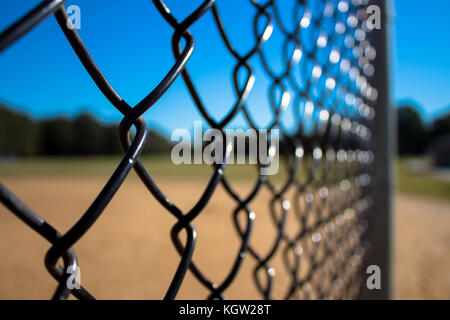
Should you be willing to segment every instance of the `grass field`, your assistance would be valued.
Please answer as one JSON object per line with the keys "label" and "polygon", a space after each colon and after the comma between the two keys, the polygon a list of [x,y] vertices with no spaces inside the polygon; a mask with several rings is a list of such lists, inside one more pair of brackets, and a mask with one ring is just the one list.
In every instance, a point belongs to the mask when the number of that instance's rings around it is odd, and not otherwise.
{"label": "grass field", "polygon": [[[111,174],[122,158],[113,156],[105,157],[94,156],[92,157],[64,157],[34,158],[16,159],[9,161],[0,162],[0,177],[37,176],[77,176],[81,175],[92,176],[106,176]],[[210,166],[202,164],[202,165],[189,164],[177,165],[173,164],[169,156],[163,155],[155,156],[144,156],[140,159],[148,169],[150,174],[155,177],[159,177],[167,179],[176,178],[186,178],[201,179],[208,178],[211,174],[212,170]],[[242,180],[248,180],[258,176],[255,166],[250,167],[245,165],[234,165],[226,167],[226,173],[230,178]],[[285,172],[280,172],[281,176]]]}
{"label": "grass field", "polygon": [[[113,298],[160,299],[163,295],[180,259],[169,238],[170,230],[175,221],[149,194],[133,171],[93,228],[74,246],[80,262],[83,283],[97,298]],[[445,191],[428,192],[424,185],[436,183],[432,177],[421,183],[420,175],[412,176],[403,162],[399,161],[398,174],[400,194],[395,197],[394,252],[395,298],[450,299],[450,202]],[[62,232],[66,231],[88,207],[112,172],[119,158],[87,158],[32,159],[0,164],[0,180],[35,211]],[[48,299],[54,291],[55,283],[44,269],[43,258],[50,245],[0,205],[0,298],[15,298]],[[196,220],[198,242],[193,257],[212,279],[219,281],[224,277],[236,253],[239,243],[230,216],[235,205],[220,185],[206,209]],[[197,165],[181,166],[168,165],[164,157],[144,157],[144,162],[164,192],[183,210],[191,208],[207,183],[212,168]],[[268,250],[274,233],[273,223],[267,211],[268,193],[262,191],[252,204],[256,217],[252,239],[262,251]],[[237,280],[227,291],[230,298],[259,298],[250,275],[255,262],[246,258]],[[243,166],[230,166],[225,171],[241,194],[245,194],[252,186],[251,178],[257,174]],[[188,273],[178,298],[205,299],[206,290]],[[273,265],[277,269],[274,298],[281,298],[288,280],[281,261],[281,255],[276,255]]]}
{"label": "grass field", "polygon": [[[0,162],[0,177],[39,176],[77,176],[81,175],[92,176],[106,176],[112,172],[120,161],[120,157],[100,157],[95,157],[32,158]],[[395,166],[395,183],[398,192],[415,195],[420,195],[443,199],[450,200],[450,181],[444,181],[423,173],[418,173],[408,170],[407,162],[409,158],[397,159]],[[174,165],[167,156],[142,156],[143,163],[150,169],[150,174],[156,178],[171,179],[185,178],[205,180],[211,175],[211,167],[206,165]],[[244,181],[255,180],[258,173],[255,166],[237,165],[226,166],[225,173],[230,179]],[[281,161],[279,174],[273,177],[276,181],[285,181],[287,173]]]}
{"label": "grass field", "polygon": [[412,160],[408,158],[405,158],[396,160],[396,178],[397,190],[402,193],[426,196],[434,198],[450,200],[450,181],[445,181],[434,177],[426,173],[419,173],[408,170],[408,161]]}

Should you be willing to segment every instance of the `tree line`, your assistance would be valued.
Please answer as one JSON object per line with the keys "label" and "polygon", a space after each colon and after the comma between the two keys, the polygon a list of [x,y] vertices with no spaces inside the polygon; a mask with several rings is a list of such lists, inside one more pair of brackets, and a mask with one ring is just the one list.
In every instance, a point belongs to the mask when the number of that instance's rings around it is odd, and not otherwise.
{"label": "tree line", "polygon": [[[60,155],[104,155],[121,154],[122,152],[118,139],[118,125],[105,125],[99,122],[88,113],[83,113],[74,119],[60,118],[41,120],[34,120],[23,114],[12,111],[0,105],[0,155],[33,156]],[[143,153],[165,153],[169,151],[171,147],[169,141],[154,131],[150,131],[147,140],[147,144],[144,149]]]}
{"label": "tree line", "polygon": [[450,114],[445,115],[436,119],[429,126],[424,122],[420,114],[415,107],[408,105],[402,105],[398,107],[397,118],[397,137],[398,151],[400,155],[414,155],[426,153],[429,149],[433,147],[437,139],[445,137],[450,135]]}
{"label": "tree line", "polygon": [[[60,118],[41,120],[34,120],[24,114],[12,111],[0,105],[0,155],[34,156],[41,155],[109,155],[122,153],[118,140],[118,125],[105,125],[99,122],[88,113],[83,113],[74,119]],[[400,155],[408,155],[421,154],[427,152],[438,138],[450,135],[450,114],[438,118],[430,125],[426,125],[417,109],[409,105],[402,105],[398,108],[397,119],[397,139],[398,151]],[[169,153],[172,145],[167,139],[153,131],[149,131],[147,142],[143,153]]]}

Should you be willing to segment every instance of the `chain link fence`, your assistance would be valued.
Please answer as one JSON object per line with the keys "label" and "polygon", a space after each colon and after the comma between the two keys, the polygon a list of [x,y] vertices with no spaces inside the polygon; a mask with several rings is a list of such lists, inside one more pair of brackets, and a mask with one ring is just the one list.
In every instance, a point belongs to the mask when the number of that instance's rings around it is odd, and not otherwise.
{"label": "chain link fence", "polygon": [[[67,233],[61,234],[0,183],[0,200],[16,216],[52,244],[45,256],[45,264],[50,275],[59,283],[53,299],[66,299],[71,292],[78,299],[94,299],[86,287],[69,288],[67,282],[79,265],[73,247],[95,223],[133,168],[150,194],[178,221],[172,226],[171,239],[180,256],[179,265],[165,294],[164,299],[175,299],[188,271],[209,291],[208,299],[227,299],[227,289],[235,280],[244,259],[255,262],[252,277],[262,299],[271,299],[276,272],[288,272],[291,282],[285,289],[285,299],[352,299],[361,297],[368,254],[376,238],[370,230],[376,191],[374,186],[376,161],[375,142],[380,129],[374,123],[378,94],[375,78],[378,49],[374,44],[374,32],[367,25],[367,7],[372,4],[370,0],[292,0],[290,13],[280,9],[280,1],[249,1],[254,9],[254,43],[246,53],[235,48],[221,19],[221,6],[227,6],[227,1],[206,0],[181,22],[177,20],[162,0],[152,0],[158,12],[173,29],[172,44],[174,64],[157,86],[135,106],[131,106],[115,92],[94,61],[76,30],[67,26],[68,15],[61,0],[46,0],[0,35],[0,52],[20,38],[41,21],[53,14],[73,49],[92,79],[114,108],[124,114],[118,130],[123,152],[122,160],[94,201]],[[280,131],[280,156],[285,164],[282,169],[288,172],[280,188],[268,177],[261,174],[257,164],[258,178],[248,196],[239,194],[232,186],[224,170],[227,164],[214,164],[211,177],[201,196],[191,210],[184,212],[164,195],[139,158],[147,137],[147,126],[141,116],[164,95],[177,77],[181,76],[196,107],[209,127],[222,131],[239,115],[243,115],[248,128],[259,129],[248,107],[248,98],[255,80],[254,63],[260,63],[268,81],[268,102],[272,111],[270,124],[263,129]],[[233,86],[237,98],[224,118],[217,122],[209,112],[186,65],[194,51],[194,38],[188,29],[208,12],[212,13],[222,41],[234,59]],[[196,242],[195,222],[215,193],[221,183],[236,205],[231,215],[240,241],[239,250],[225,279],[219,283],[210,280],[192,258]],[[251,242],[254,220],[265,214],[271,215],[276,234],[268,251],[264,252]],[[284,40],[279,49],[284,59],[281,72],[274,69],[264,47],[276,31]],[[265,212],[253,212],[252,203],[263,188],[270,193],[270,204]],[[288,116],[295,121],[295,129],[287,129],[283,119],[290,102],[295,113]],[[274,255],[281,252],[285,270],[275,270],[271,263]],[[288,215],[293,217],[289,221],[296,233],[286,232]],[[244,81],[240,80],[240,74],[245,74]]]}

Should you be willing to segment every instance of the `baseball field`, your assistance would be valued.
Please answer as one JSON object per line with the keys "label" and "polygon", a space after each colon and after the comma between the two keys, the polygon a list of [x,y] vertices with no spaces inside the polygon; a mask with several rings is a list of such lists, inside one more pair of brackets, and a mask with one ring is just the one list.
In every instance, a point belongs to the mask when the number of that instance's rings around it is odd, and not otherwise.
{"label": "baseball field", "polygon": [[[159,299],[163,297],[178,264],[179,257],[170,239],[170,229],[176,221],[149,193],[133,171],[94,226],[75,246],[81,269],[81,283],[98,299]],[[450,203],[447,182],[412,176],[406,172],[403,163],[399,162],[397,173],[399,190],[394,197],[394,297],[400,299],[450,299]],[[117,163],[117,158],[69,158],[43,159],[5,161],[0,164],[0,180],[31,208],[61,232],[67,231],[79,218],[93,200],[108,178]],[[51,245],[21,222],[4,207],[0,205],[0,299],[46,299],[52,296],[56,283],[44,268],[44,255]],[[230,215],[235,205],[221,185],[204,211],[196,220],[198,239],[193,258],[211,279],[221,282],[238,250],[239,240]],[[193,165],[187,169],[168,165],[164,158],[148,157],[143,160],[162,189],[172,201],[185,210],[191,208],[207,183],[211,169]],[[267,211],[267,199],[263,191],[251,207],[257,214],[253,239],[262,251],[267,250],[275,233],[270,227],[273,223]],[[226,292],[229,298],[260,298],[250,275],[255,263],[253,259],[246,259],[237,278]],[[251,188],[254,175],[243,167],[236,166],[225,173],[232,178],[234,187],[244,194]],[[208,293],[189,272],[177,298],[203,299]],[[282,298],[289,280],[285,272],[277,272],[273,298]],[[280,256],[275,256],[273,264],[276,270],[284,270]],[[422,182],[415,190],[411,185],[411,178]],[[441,187],[433,189],[422,187],[427,183]]]}

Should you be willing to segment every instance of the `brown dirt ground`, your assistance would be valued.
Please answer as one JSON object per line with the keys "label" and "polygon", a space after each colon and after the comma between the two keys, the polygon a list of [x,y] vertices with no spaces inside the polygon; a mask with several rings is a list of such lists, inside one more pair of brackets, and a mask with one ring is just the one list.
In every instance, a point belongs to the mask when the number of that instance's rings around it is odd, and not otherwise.
{"label": "brown dirt ground", "polygon": [[450,201],[436,200],[414,196],[398,195],[394,204],[396,213],[394,231],[394,250],[393,254],[394,262],[394,296],[399,299],[450,299]]}
{"label": "brown dirt ground", "polygon": [[[81,269],[82,284],[96,297],[102,299],[158,299],[162,298],[180,259],[170,240],[169,233],[175,221],[149,194],[137,178],[129,178],[124,184],[98,221],[75,246]],[[395,240],[394,261],[395,297],[402,299],[450,299],[450,202],[401,195],[396,197]],[[0,299],[46,299],[52,296],[56,283],[46,272],[43,261],[44,256],[50,245],[43,239],[1,206],[0,215]],[[96,177],[76,177],[69,180],[61,177],[34,177],[12,178],[2,180],[22,200],[61,232],[65,232],[79,217],[89,205],[106,180]],[[225,276],[238,249],[239,241],[229,215],[235,206],[220,186],[204,213],[196,219],[198,239],[194,258],[210,278],[220,282]],[[180,183],[173,180],[162,180],[160,185],[170,198],[183,209],[188,210],[202,191],[207,181]],[[227,289],[227,296],[234,298],[259,298],[250,275],[255,262],[251,259],[244,259],[244,263],[236,281]],[[272,225],[270,217],[263,214],[256,217],[253,239],[258,240],[258,248],[268,250],[274,233],[267,225]],[[201,299],[206,297],[207,291],[188,273],[177,298]],[[289,280],[284,271],[276,274],[274,298],[281,298]],[[263,191],[252,208],[256,211],[267,206]],[[250,184],[241,182],[235,187],[242,193],[250,189]],[[279,257],[274,262],[275,270],[284,270]]]}

